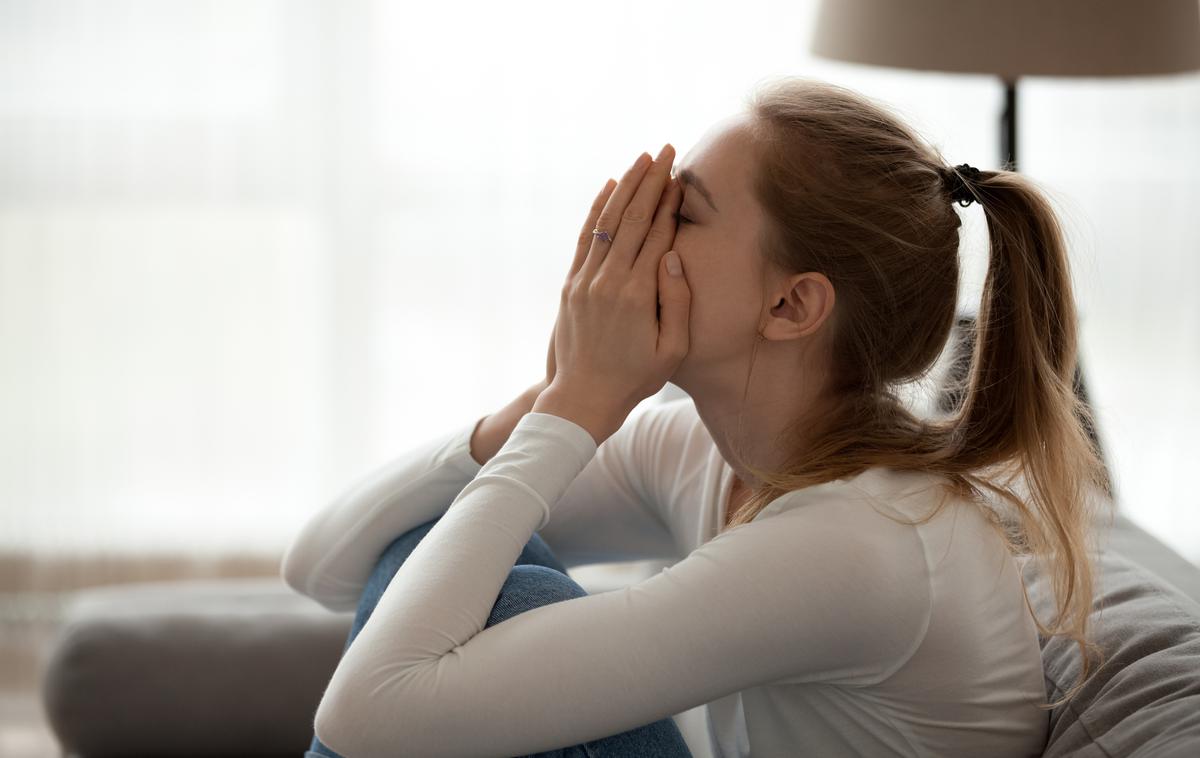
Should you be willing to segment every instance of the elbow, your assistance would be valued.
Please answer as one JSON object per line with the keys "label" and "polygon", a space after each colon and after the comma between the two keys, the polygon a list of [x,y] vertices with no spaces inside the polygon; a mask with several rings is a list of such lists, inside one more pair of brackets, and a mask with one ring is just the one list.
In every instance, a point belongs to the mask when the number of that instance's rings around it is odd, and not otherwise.
{"label": "elbow", "polygon": [[284,555],[281,561],[279,573],[280,577],[286,585],[295,591],[301,594],[308,595],[307,580],[294,558],[294,549],[289,549]]}
{"label": "elbow", "polygon": [[341,755],[348,756],[355,755],[356,746],[348,745],[343,739],[343,731],[337,719],[336,712],[331,713],[331,709],[324,707],[318,710],[314,722],[314,733],[322,744]]}
{"label": "elbow", "polygon": [[286,566],[281,571],[281,576],[286,585],[298,593],[307,597],[330,612],[337,613],[353,612],[359,607],[361,591],[351,592],[336,592],[318,583],[311,582],[305,573],[289,572]]}
{"label": "elbow", "polygon": [[313,561],[305,557],[295,543],[285,553],[281,561],[279,575],[283,582],[294,591],[311,599],[330,611],[338,613],[356,610],[359,603],[362,587],[343,588],[318,575],[314,575]]}
{"label": "elbow", "polygon": [[[401,729],[411,715],[403,706],[398,707],[396,712],[406,713],[406,719],[380,718],[369,708],[370,698],[363,696],[364,689],[359,688],[353,693],[339,692],[336,684],[331,683],[317,710],[314,720],[314,733],[322,743],[340,755],[350,758],[395,753],[397,744],[410,745]],[[415,751],[413,755],[427,755]]]}
{"label": "elbow", "polygon": [[354,704],[353,700],[337,693],[331,683],[321,700],[314,719],[314,733],[322,743],[340,755],[351,756],[364,754],[361,739],[370,720],[362,708]]}
{"label": "elbow", "polygon": [[321,708],[317,712],[314,721],[314,733],[318,740],[327,747],[332,749],[341,754],[348,753],[338,739],[334,737],[331,730],[330,717],[326,714],[328,710]]}
{"label": "elbow", "polygon": [[397,745],[405,746],[403,754],[422,756],[449,755],[438,748],[446,742],[444,718],[439,724],[438,713],[445,714],[446,708],[431,704],[429,679],[392,674],[379,676],[378,671],[384,666],[355,661],[352,649],[336,669],[318,706],[314,721],[314,732],[321,742],[341,755],[350,757],[397,754]]}

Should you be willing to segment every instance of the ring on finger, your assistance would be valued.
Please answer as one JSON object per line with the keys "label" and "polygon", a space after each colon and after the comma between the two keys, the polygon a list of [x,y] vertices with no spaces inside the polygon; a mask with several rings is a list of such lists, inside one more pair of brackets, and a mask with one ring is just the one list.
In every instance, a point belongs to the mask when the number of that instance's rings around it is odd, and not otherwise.
{"label": "ring on finger", "polygon": [[593,236],[605,242],[611,242],[612,238],[607,231],[602,231],[597,227],[592,230]]}

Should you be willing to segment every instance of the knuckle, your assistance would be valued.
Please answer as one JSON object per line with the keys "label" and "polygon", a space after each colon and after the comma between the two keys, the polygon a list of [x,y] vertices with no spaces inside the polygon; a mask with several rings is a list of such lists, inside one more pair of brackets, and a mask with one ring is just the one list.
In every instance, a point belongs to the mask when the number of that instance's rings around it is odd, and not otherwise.
{"label": "knuckle", "polygon": [[587,289],[587,293],[589,297],[608,299],[613,298],[615,291],[619,288],[614,285],[611,277],[602,272],[592,279]]}
{"label": "knuckle", "polygon": [[623,212],[622,221],[634,223],[640,223],[647,220],[649,216],[648,212],[640,206],[632,205]]}
{"label": "knuckle", "polygon": [[575,300],[587,295],[588,290],[588,283],[584,276],[576,275],[566,284],[565,289],[568,298]]}
{"label": "knuckle", "polygon": [[648,231],[646,237],[646,241],[661,242],[665,242],[672,239],[672,235],[667,232],[669,231],[660,225],[653,225]]}

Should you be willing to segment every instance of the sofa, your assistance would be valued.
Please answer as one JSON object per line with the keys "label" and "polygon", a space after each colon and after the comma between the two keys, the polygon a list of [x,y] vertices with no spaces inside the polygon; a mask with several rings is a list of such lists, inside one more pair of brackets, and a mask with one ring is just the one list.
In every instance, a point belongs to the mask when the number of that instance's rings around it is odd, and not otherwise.
{"label": "sofa", "polygon": [[[316,706],[339,660],[354,613],[333,613],[293,591],[276,577],[111,585],[80,592],[67,604],[63,623],[40,663],[44,712],[67,758],[125,755],[299,756],[309,745]],[[1200,570],[1118,512],[1111,528],[1104,528],[1098,558],[1100,571],[1093,612],[1094,632],[1108,659],[1075,700],[1048,713],[1051,733],[1043,755],[1052,758],[1130,756],[1163,758],[1200,756]],[[644,561],[572,568],[570,574],[591,593],[613,589],[656,573],[665,563]],[[1048,697],[1056,699],[1077,680],[1081,660],[1073,641],[1041,639]],[[710,758],[705,710],[702,706],[674,716],[696,758]],[[1052,599],[1046,579],[1023,561],[1030,598],[1041,619],[1052,618]]]}

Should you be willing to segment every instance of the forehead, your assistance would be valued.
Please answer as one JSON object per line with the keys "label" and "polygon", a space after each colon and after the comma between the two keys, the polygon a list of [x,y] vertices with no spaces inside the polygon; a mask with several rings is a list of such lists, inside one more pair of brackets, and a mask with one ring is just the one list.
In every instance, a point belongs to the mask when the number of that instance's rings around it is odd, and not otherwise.
{"label": "forehead", "polygon": [[676,162],[676,173],[684,167],[695,173],[712,194],[719,209],[736,205],[739,197],[744,197],[750,185],[749,179],[751,147],[751,136],[745,116],[739,114],[717,122],[708,129],[688,152]]}

